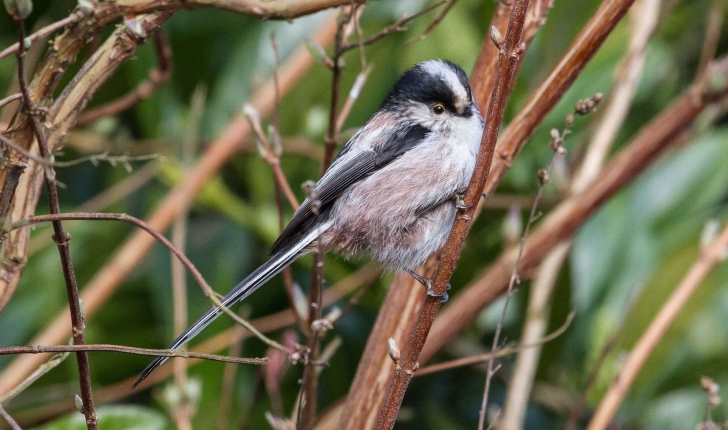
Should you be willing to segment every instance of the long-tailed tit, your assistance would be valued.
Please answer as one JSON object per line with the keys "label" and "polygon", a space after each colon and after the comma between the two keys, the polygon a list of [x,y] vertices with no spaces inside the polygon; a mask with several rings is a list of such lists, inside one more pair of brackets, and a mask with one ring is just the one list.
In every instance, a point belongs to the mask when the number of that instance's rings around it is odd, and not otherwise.
{"label": "long-tailed tit", "polygon": [[[483,128],[483,120],[472,94],[467,75],[460,67],[447,61],[431,60],[419,64],[406,71],[398,80],[378,110],[342,149],[272,247],[270,259],[232,289],[221,301],[225,307],[244,299],[299,257],[319,248],[325,251],[335,251],[346,256],[362,253],[382,262],[386,269],[406,271],[426,286],[429,294],[431,282],[413,271],[443,244],[450,232],[456,213],[473,172]],[[221,314],[222,310],[216,307],[210,310],[176,339],[169,348],[176,349],[189,341]],[[133,388],[168,358],[158,356],[140,375]]]}

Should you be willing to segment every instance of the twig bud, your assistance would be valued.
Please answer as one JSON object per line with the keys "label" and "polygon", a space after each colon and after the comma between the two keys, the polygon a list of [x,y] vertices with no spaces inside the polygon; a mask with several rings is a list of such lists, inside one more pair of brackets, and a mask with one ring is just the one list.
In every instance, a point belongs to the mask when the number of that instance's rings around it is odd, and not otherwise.
{"label": "twig bud", "polygon": [[332,59],[327,55],[323,47],[308,37],[305,42],[308,50],[315,62],[321,64],[330,69],[334,67],[334,63]]}
{"label": "twig bud", "polygon": [[14,19],[18,21],[26,19],[31,13],[33,9],[33,5],[31,0],[4,0],[4,4],[7,11]]}
{"label": "twig bud", "polygon": [[523,221],[520,207],[516,205],[512,205],[508,211],[505,218],[502,229],[504,240],[507,244],[514,244],[519,241],[523,230]]}
{"label": "twig bud", "polygon": [[91,14],[92,13],[94,8],[94,4],[89,0],[78,0],[77,5],[83,16],[87,16]]}
{"label": "twig bud", "polygon": [[720,226],[719,220],[714,219],[710,219],[705,225],[701,233],[700,240],[700,246],[704,249],[710,246],[715,240],[719,232]]}
{"label": "twig bud", "polygon": [[136,18],[126,18],[124,22],[125,27],[133,34],[141,38],[146,38],[147,34],[146,31],[141,24]]}
{"label": "twig bud", "polygon": [[389,357],[393,360],[394,363],[398,363],[400,359],[400,351],[398,347],[394,338],[390,337],[388,340],[388,353]]}
{"label": "twig bud", "polygon": [[503,43],[503,39],[500,32],[499,31],[496,27],[497,26],[491,25],[490,37],[495,46],[499,48],[500,49]]}
{"label": "twig bud", "polygon": [[74,402],[76,407],[79,412],[84,413],[84,406],[82,398],[77,394],[74,397]]}
{"label": "twig bud", "polygon": [[324,318],[328,320],[333,324],[334,323],[341,317],[342,313],[341,309],[337,306],[334,306]]}
{"label": "twig bud", "polygon": [[271,148],[274,154],[280,157],[283,151],[281,142],[280,135],[273,124],[269,124],[268,127],[269,143],[270,141]]}
{"label": "twig bud", "polygon": [[300,286],[297,282],[292,282],[292,292],[295,311],[301,321],[305,321],[308,318],[307,313],[308,305],[308,301],[306,296]]}
{"label": "twig bud", "polygon": [[537,174],[537,176],[541,185],[544,185],[550,183],[551,179],[550,178],[549,172],[545,169],[540,169]]}

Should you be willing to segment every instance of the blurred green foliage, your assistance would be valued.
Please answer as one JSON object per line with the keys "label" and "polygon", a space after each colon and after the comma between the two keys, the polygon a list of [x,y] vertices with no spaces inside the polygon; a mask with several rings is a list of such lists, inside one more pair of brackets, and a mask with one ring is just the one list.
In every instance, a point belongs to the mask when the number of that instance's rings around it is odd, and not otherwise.
{"label": "blurred green foliage", "polygon": [[[699,234],[708,219],[728,220],[728,127],[721,124],[696,129],[691,144],[673,150],[603,207],[579,232],[555,294],[550,327],[559,327],[573,308],[577,315],[566,334],[545,345],[536,380],[536,391],[564,401],[543,402],[544,395],[534,395],[527,416],[526,429],[562,429],[569,409],[581,393],[594,361],[605,343],[626,318],[617,348],[610,356],[588,397],[592,405],[600,399],[625,353],[632,346],[698,254]],[[178,12],[164,27],[173,52],[173,76],[157,93],[131,110],[88,127],[114,152],[134,151],[152,141],[168,157],[154,181],[104,210],[145,217],[184,173],[180,142],[191,138],[200,154],[274,68],[270,34],[274,31],[283,60],[326,18],[324,13],[288,22],[264,22],[250,17],[208,9]],[[711,274],[649,360],[617,417],[627,428],[656,430],[693,428],[702,418],[706,402],[698,380],[704,374],[728,388],[728,267],[720,267]],[[186,251],[210,283],[223,293],[263,261],[278,229],[272,174],[257,153],[236,155],[198,197],[191,211]],[[445,57],[471,70],[495,5],[493,1],[460,0],[440,26],[421,43],[403,44],[423,31],[433,15],[413,21],[407,32],[393,34],[365,50],[373,71],[344,128],[358,128],[375,110],[400,72],[420,60]],[[618,136],[615,152],[687,87],[695,76],[710,0],[670,2],[671,6],[650,44],[643,75],[630,113]],[[173,338],[169,252],[158,245],[87,325],[89,342],[162,348]],[[601,91],[609,98],[615,69],[629,42],[629,25],[621,23],[517,158],[497,193],[531,195],[537,190],[535,171],[549,163],[549,129],[560,128],[575,102]],[[407,393],[398,429],[461,429],[475,428],[485,375],[473,366],[415,379]],[[0,317],[0,346],[24,345],[65,306],[66,297],[56,249],[48,245],[30,257],[20,288]],[[558,0],[529,51],[506,111],[506,123],[514,116],[601,2]],[[344,342],[321,375],[319,402],[324,407],[346,394],[390,276],[385,276],[327,337],[340,336]],[[286,95],[280,107],[280,130],[283,137],[303,137],[321,146],[330,96],[330,72],[319,64]],[[73,223],[71,247],[80,286],[87,284],[133,229],[127,225],[108,222]],[[501,233],[505,211],[491,209],[476,222],[452,282],[452,296],[487,267],[503,248]],[[172,427],[166,408],[155,390],[138,394],[99,411],[104,429],[159,429]],[[63,209],[68,211],[128,176],[123,168],[86,164],[58,171]],[[249,428],[266,428],[264,413],[272,406],[261,385],[260,368],[238,366],[229,429],[245,419]],[[71,357],[6,406],[13,414],[72,397],[78,390],[75,361]],[[156,64],[152,46],[146,45],[101,88],[91,105],[98,105],[129,92]],[[203,386],[194,428],[215,428],[224,365],[207,361],[190,369]],[[107,386],[135,374],[148,363],[148,357],[92,352],[91,365],[95,387]],[[362,18],[363,33],[370,34],[429,3],[421,0],[371,2]],[[244,303],[253,319],[287,308],[282,282],[276,279]],[[282,167],[300,199],[304,195],[297,185],[317,177],[320,162],[299,155],[283,154]],[[491,345],[495,320],[502,304],[496,304],[458,340],[475,350]],[[38,27],[64,17],[75,4],[70,0],[37,1],[28,25]],[[569,161],[577,158],[591,138],[600,113],[578,119],[567,141]],[[517,293],[504,329],[507,340],[519,339],[528,290],[527,282]],[[325,276],[330,286],[363,264],[329,255]],[[295,366],[287,371],[281,388],[286,411],[291,411],[302,369]],[[190,101],[197,87],[208,90],[198,129],[190,129]],[[191,320],[210,306],[191,279],[187,288]],[[347,93],[361,67],[358,51],[347,53],[342,88]],[[495,379],[493,402],[501,404],[514,359],[508,357]],[[0,61],[0,94],[6,94],[14,78],[15,62],[11,56]],[[14,43],[15,31],[11,18],[0,13],[0,49]],[[305,288],[309,283],[310,261],[305,259],[293,265],[293,277]],[[80,413],[38,428],[49,429],[80,429]],[[263,356],[267,350],[258,340],[247,340],[242,355]],[[200,336],[200,342],[233,324],[222,317]],[[69,159],[82,155],[71,140],[60,157]],[[715,421],[728,421],[728,405],[714,410]],[[721,31],[719,53],[728,48],[728,30]],[[454,347],[441,352],[437,360],[453,358]],[[546,187],[547,198],[558,198],[555,188]],[[43,225],[32,236],[49,235]],[[11,360],[2,356],[0,370]],[[90,55],[83,51],[78,65]],[[47,210],[43,199],[37,212]]]}

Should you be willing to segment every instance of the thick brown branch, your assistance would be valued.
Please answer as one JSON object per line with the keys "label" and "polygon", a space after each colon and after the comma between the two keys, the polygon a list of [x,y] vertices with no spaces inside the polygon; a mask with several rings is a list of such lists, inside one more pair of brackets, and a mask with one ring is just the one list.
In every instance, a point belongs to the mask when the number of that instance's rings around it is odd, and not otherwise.
{"label": "thick brown branch", "polygon": [[529,0],[516,0],[513,5],[512,13],[504,43],[499,48],[499,63],[489,107],[485,119],[485,125],[474,173],[465,195],[465,205],[471,205],[470,209],[462,210],[457,216],[442,255],[440,263],[434,277],[432,296],[428,296],[405,348],[400,363],[396,363],[395,373],[379,419],[378,428],[385,429],[393,427],[406,390],[413,373],[418,367],[417,361],[440,305],[473,219],[475,208],[480,199],[481,192],[488,177],[499,130],[519,59],[525,48],[521,41],[521,36],[529,4]]}

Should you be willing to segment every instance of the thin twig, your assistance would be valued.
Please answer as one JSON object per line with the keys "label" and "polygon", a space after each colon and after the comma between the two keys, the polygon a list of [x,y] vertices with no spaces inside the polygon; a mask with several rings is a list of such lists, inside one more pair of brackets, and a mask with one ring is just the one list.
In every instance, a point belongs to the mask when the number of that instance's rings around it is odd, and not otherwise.
{"label": "thin twig", "polygon": [[447,370],[488,362],[494,358],[500,358],[532,348],[541,346],[561,336],[570,326],[575,315],[575,311],[571,311],[568,315],[564,323],[557,329],[553,332],[535,342],[526,344],[508,346],[497,349],[492,352],[458,359],[423,367],[416,372],[415,377],[418,377]]}
{"label": "thin twig", "polygon": [[243,108],[243,112],[249,122],[251,127],[257,138],[259,143],[259,149],[262,157],[271,168],[274,173],[277,185],[281,188],[294,211],[298,209],[299,205],[294,193],[280,166],[280,151],[272,147],[271,143],[265,134],[262,128],[259,115],[257,111],[252,105],[246,104]]}
{"label": "thin twig", "polygon": [[22,429],[18,424],[3,407],[1,403],[0,406],[0,414],[3,418],[8,424],[11,428],[13,430],[22,430]]}
{"label": "thin twig", "polygon": [[475,169],[464,198],[467,209],[459,211],[443,251],[440,263],[436,271],[432,288],[433,294],[427,296],[425,303],[403,352],[401,362],[397,363],[384,406],[380,413],[377,429],[392,429],[409,382],[418,366],[418,358],[441,303],[473,219],[474,212],[489,174],[499,130],[508,96],[511,90],[519,57],[524,53],[525,47],[520,40],[528,8],[529,0],[515,0],[510,21],[504,42],[499,46],[500,54],[498,69],[492,95],[485,120],[485,125]]}
{"label": "thin twig", "polygon": [[83,352],[96,351],[115,352],[140,355],[153,356],[192,358],[223,362],[260,365],[265,364],[268,358],[247,358],[223,356],[219,355],[207,354],[171,349],[155,349],[139,348],[119,345],[101,344],[88,344],[86,345],[36,345],[4,347],[0,348],[0,356],[5,355],[28,354],[37,354],[53,352]]}
{"label": "thin twig", "polygon": [[443,0],[424,9],[423,10],[412,15],[405,15],[401,18],[391,25],[384,28],[375,34],[367,38],[353,42],[346,42],[342,43],[341,48],[342,53],[357,48],[370,45],[392,33],[405,31],[408,29],[404,25],[413,20],[449,2],[447,0]]}
{"label": "thin twig", "polygon": [[[201,158],[183,181],[170,191],[148,218],[148,224],[156,230],[164,230],[170,225],[184,200],[194,198],[200,191],[209,178],[215,174],[231,156],[238,153],[240,147],[250,135],[251,130],[246,120],[240,115],[232,119],[221,135],[210,144]],[[138,231],[131,235],[84,289],[83,295],[85,299],[87,315],[95,314],[125,277],[141,262],[155,243],[155,239],[144,232]],[[281,69],[280,80],[281,94],[286,94],[315,63],[305,47],[300,47],[289,58]],[[0,378],[0,392],[5,392],[21,381],[47,357],[39,356],[25,356],[22,360],[14,360],[4,369]],[[56,315],[34,339],[34,343],[48,344],[61,342],[69,336],[70,330],[57,322],[66,319],[65,312]],[[268,115],[274,102],[272,84],[268,82],[252,95],[251,102],[263,115]],[[0,293],[5,293],[5,288],[14,289],[23,270],[16,266],[4,266],[0,272]],[[332,39],[336,28],[335,16],[329,16],[326,21],[316,32],[313,38],[321,45],[328,45]],[[154,19],[149,15],[150,24],[158,25],[164,17]],[[56,58],[51,58],[54,71],[63,65],[57,63]],[[106,7],[107,3],[101,3],[99,7]],[[44,74],[49,72],[44,68]]]}
{"label": "thin twig", "polygon": [[[73,13],[65,18],[42,28],[24,39],[26,44],[31,44],[69,25],[79,21],[80,19],[84,18],[83,14]],[[20,44],[17,42],[0,52],[0,59],[18,51]]]}
{"label": "thin twig", "polygon": [[20,100],[22,98],[22,94],[18,93],[17,93],[6,97],[2,99],[0,99],[0,107],[1,107],[11,102],[16,100]]}
{"label": "thin twig", "polygon": [[131,161],[164,160],[163,156],[156,154],[152,154],[132,156],[126,154],[118,155],[111,155],[107,152],[90,155],[67,161],[56,161],[52,153],[48,158],[35,155],[7,137],[0,132],[0,141],[30,160],[42,165],[47,168],[52,167],[66,168],[87,162],[94,164],[98,164],[101,160],[107,162],[113,166],[120,164],[126,166],[129,171]]}
{"label": "thin twig", "polygon": [[633,382],[656,347],[681,311],[700,286],[705,278],[716,265],[728,257],[728,225],[709,245],[702,248],[696,260],[635,345],[623,365],[619,373],[598,406],[586,430],[601,430],[606,429],[631,387]]}
{"label": "thin twig", "polygon": [[8,231],[40,222],[57,222],[63,220],[108,220],[128,222],[138,227],[148,233],[173,253],[192,275],[207,297],[219,308],[239,324],[243,326],[265,343],[270,346],[285,350],[283,346],[259,332],[248,322],[244,320],[225,306],[221,302],[214,290],[207,282],[199,271],[184,253],[179,250],[166,237],[138,218],[126,214],[102,213],[64,213],[35,216],[31,216],[26,220],[17,221],[4,228]]}
{"label": "thin twig", "polygon": [[115,100],[103,105],[84,112],[79,116],[77,126],[83,126],[96,121],[102,118],[115,115],[132,107],[138,103],[152,96],[164,83],[168,81],[172,73],[172,66],[171,49],[164,35],[163,29],[159,28],[154,32],[154,45],[158,63],[157,67],[150,71],[148,79],[141,82],[129,93]]}
{"label": "thin twig", "polygon": [[[64,275],[72,323],[72,329],[74,344],[80,346],[85,345],[85,330],[84,317],[81,310],[76,279],[69,246],[70,236],[66,233],[60,220],[53,221],[54,240],[57,244]],[[18,80],[23,101],[23,106],[28,116],[32,130],[38,143],[40,156],[47,159],[50,155],[45,135],[37,115],[35,106],[30,96],[24,68],[25,46],[25,27],[23,19],[17,20],[18,38],[19,47],[16,52],[17,62]],[[82,412],[85,416],[87,428],[91,430],[98,430],[98,419],[96,415],[93,400],[89,363],[87,354],[79,350],[76,354],[83,407]],[[51,215],[60,213],[60,207],[54,171],[50,166],[46,171],[46,184]]]}
{"label": "thin twig", "polygon": [[63,362],[71,354],[67,352],[65,353],[61,353],[55,354],[47,361],[43,363],[30,375],[10,391],[0,397],[0,404],[9,401],[25,390],[37,380],[49,372]]}
{"label": "thin twig", "polygon": [[439,24],[445,17],[455,4],[458,0],[449,0],[448,4],[444,7],[432,21],[421,35],[415,38],[409,40],[404,44],[409,44],[420,41],[426,38]]}
{"label": "thin twig", "polygon": [[372,68],[371,66],[365,66],[361,73],[360,72],[350,90],[347,98],[337,118],[335,128],[335,134],[338,135],[341,131],[345,122],[349,115],[352,107],[358,98]]}
{"label": "thin twig", "polygon": [[[327,306],[350,294],[363,284],[374,282],[380,277],[381,271],[376,263],[372,261],[325,291],[323,305]],[[136,381],[137,375],[123,380],[110,386],[97,390],[97,397],[104,403],[114,402],[128,397],[138,391],[147,389],[171,376],[174,371],[169,367],[161,367],[138,386],[136,391],[129,390],[129,386]],[[196,352],[207,353],[215,353],[230,347],[231,344],[249,338],[250,334],[238,324],[221,332],[202,342],[191,349]],[[24,421],[31,423],[37,423],[76,409],[73,401],[64,400],[56,403],[44,405],[40,408],[36,408],[23,413]],[[288,309],[255,319],[250,322],[262,332],[269,333],[291,326],[297,322]],[[193,359],[184,361],[188,367],[201,362]],[[41,355],[34,355],[31,357],[41,357]]]}

